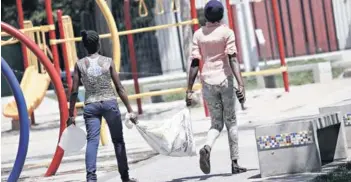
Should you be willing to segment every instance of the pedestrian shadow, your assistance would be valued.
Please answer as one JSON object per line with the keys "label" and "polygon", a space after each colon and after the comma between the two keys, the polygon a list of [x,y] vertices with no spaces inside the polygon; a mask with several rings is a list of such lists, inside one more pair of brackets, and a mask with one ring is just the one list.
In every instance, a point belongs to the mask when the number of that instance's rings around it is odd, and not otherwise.
{"label": "pedestrian shadow", "polygon": [[256,182],[291,182],[304,181],[308,181],[314,178],[317,174],[318,173],[301,173],[299,174],[293,174],[278,176],[272,177],[262,178],[260,174],[255,175],[248,178],[248,179],[253,181]]}
{"label": "pedestrian shadow", "polygon": [[213,177],[228,177],[233,175],[230,173],[222,173],[220,174],[216,174],[206,175],[192,176],[180,178],[174,179],[170,181],[166,181],[169,182],[179,182],[191,180],[196,180],[201,181],[206,180]]}
{"label": "pedestrian shadow", "polygon": [[[246,174],[244,173],[237,174],[227,173],[222,173],[218,174],[204,175],[194,176],[184,177],[171,180],[172,181],[166,181],[169,182],[181,182],[191,180],[191,181],[193,180],[202,181],[210,179],[208,178],[217,177],[229,177],[242,174]],[[248,169],[247,172],[256,170],[258,169]]]}

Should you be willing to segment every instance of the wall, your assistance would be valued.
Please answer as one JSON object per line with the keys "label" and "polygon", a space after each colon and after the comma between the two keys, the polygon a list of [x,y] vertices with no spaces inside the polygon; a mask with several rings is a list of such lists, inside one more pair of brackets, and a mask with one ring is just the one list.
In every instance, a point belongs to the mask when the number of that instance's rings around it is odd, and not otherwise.
{"label": "wall", "polygon": [[334,17],[335,21],[336,30],[338,43],[339,49],[343,50],[344,49],[351,49],[351,0],[333,0],[332,4],[333,4]]}
{"label": "wall", "polygon": [[[185,69],[185,64],[184,58],[182,55],[182,43],[179,38],[181,35],[181,28],[172,27],[167,29],[157,30],[156,32],[156,36],[158,40],[158,45],[162,68],[162,72],[165,74],[171,72],[183,72]],[[171,1],[163,1],[164,13],[160,15],[155,14],[155,19],[156,25],[171,24],[176,23],[176,16],[180,22],[180,18],[178,13],[174,13],[171,9]],[[178,29],[179,31],[179,36],[178,33]]]}
{"label": "wall", "polygon": [[[336,35],[335,23],[333,17],[332,0],[278,0],[278,7],[280,15],[280,19],[285,47],[286,57],[291,57],[326,52],[330,52],[338,50]],[[277,41],[275,31],[275,27],[272,10],[272,5],[270,0],[266,1],[251,3],[253,17],[256,29],[262,29],[265,37],[268,41],[265,47],[260,46],[259,51],[260,58],[275,59],[279,57]]]}

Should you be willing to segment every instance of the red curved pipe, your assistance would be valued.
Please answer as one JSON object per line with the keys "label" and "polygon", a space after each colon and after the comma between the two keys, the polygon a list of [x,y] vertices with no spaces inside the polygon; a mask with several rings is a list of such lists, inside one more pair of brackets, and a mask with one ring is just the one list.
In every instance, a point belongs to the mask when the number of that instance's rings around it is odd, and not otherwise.
{"label": "red curved pipe", "polygon": [[[68,118],[68,109],[66,97],[64,90],[63,85],[61,81],[60,76],[55,69],[51,62],[34,42],[18,30],[6,23],[1,22],[1,29],[7,33],[13,36],[24,44],[38,57],[40,62],[43,64],[49,75],[55,87],[58,99],[60,112],[60,129],[58,141],[60,141],[61,136],[63,131],[66,127],[66,121]],[[51,163],[45,175],[46,176],[50,176],[55,174],[60,164],[63,157],[64,151],[57,145],[56,151],[53,158]]]}

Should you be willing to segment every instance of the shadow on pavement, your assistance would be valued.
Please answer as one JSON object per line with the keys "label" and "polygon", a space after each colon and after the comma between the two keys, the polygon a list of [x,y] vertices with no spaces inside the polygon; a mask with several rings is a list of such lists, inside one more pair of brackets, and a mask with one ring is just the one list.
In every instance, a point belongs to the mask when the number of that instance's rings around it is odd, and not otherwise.
{"label": "shadow on pavement", "polygon": [[221,174],[215,174],[207,175],[193,176],[180,178],[174,179],[170,181],[166,181],[169,182],[179,182],[191,180],[196,180],[201,181],[206,180],[213,177],[228,177],[233,175],[230,173],[223,173]]}
{"label": "shadow on pavement", "polygon": [[[170,181],[166,181],[169,182],[179,182],[191,180],[203,181],[213,177],[228,177],[236,175],[240,175],[238,174],[226,173],[222,173],[218,174],[203,175],[197,176],[192,176],[180,178],[174,179]],[[247,172],[250,171],[254,171],[258,169],[248,169]],[[242,174],[246,174],[244,173],[239,173]]]}
{"label": "shadow on pavement", "polygon": [[304,174],[298,174],[286,176],[273,177],[261,179],[261,175],[259,174],[251,177],[247,179],[254,181],[255,182],[299,182],[308,181],[312,179],[317,175],[312,173],[306,174],[306,173]]}

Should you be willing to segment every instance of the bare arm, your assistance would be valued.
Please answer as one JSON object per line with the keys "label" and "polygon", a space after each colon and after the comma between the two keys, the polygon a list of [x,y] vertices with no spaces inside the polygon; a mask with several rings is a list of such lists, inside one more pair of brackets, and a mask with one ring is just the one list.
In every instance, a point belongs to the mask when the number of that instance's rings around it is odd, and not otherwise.
{"label": "bare arm", "polygon": [[187,91],[190,92],[191,92],[196,78],[199,70],[200,61],[201,57],[200,48],[198,41],[197,35],[196,31],[193,36],[192,45],[191,57],[191,61],[189,70],[188,81],[188,86]]}
{"label": "bare arm", "polygon": [[232,55],[228,55],[229,59],[230,66],[235,77],[239,86],[240,87],[244,87],[244,84],[240,69],[240,65],[238,61],[235,53]]}
{"label": "bare arm", "polygon": [[199,64],[200,60],[196,58],[192,60],[190,67],[188,81],[188,86],[187,90],[190,91],[192,91],[193,86],[199,70]]}
{"label": "bare arm", "polygon": [[232,71],[237,81],[239,88],[240,91],[243,91],[244,85],[243,79],[241,74],[240,67],[239,63],[237,59],[237,50],[235,40],[235,36],[234,31],[230,30],[229,29],[227,36],[226,44],[226,48],[225,52],[227,53],[229,59],[229,63]]}
{"label": "bare arm", "polygon": [[133,112],[132,108],[131,108],[127,94],[122,84],[121,84],[119,76],[117,72],[113,61],[111,63],[110,71],[112,78],[114,84],[117,92],[122,101],[126,107],[128,112],[130,113]]}
{"label": "bare arm", "polygon": [[77,64],[75,64],[73,76],[73,81],[71,93],[70,98],[69,116],[70,117],[74,117],[74,113],[75,107],[76,102],[79,88],[80,74],[79,68],[78,68]]}

